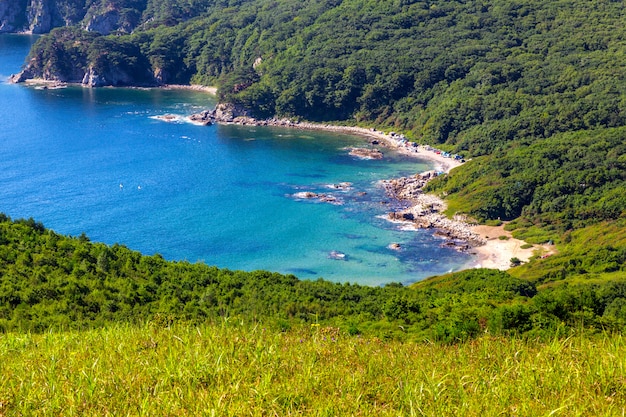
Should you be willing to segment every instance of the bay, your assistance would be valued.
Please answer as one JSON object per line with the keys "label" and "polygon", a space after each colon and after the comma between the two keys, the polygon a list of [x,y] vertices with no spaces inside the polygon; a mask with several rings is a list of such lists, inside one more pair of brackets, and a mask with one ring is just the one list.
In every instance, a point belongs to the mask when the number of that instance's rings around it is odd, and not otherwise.
{"label": "bay", "polygon": [[[350,158],[345,147],[362,145],[365,139],[346,135],[266,127],[224,126],[198,126],[186,123],[166,123],[153,117],[166,114],[185,115],[215,106],[215,98],[203,92],[159,89],[90,89],[74,86],[60,89],[8,84],[8,76],[19,71],[34,37],[22,35],[0,35],[0,210],[13,218],[34,218],[59,233],[77,235],[84,233],[93,240],[110,244],[119,243],[146,254],[158,253],[170,260],[200,261],[223,268],[249,270],[263,269],[292,274],[304,279],[324,278],[333,281],[377,285],[393,282],[408,283],[466,266],[472,258],[447,247],[429,231],[407,231],[381,218],[389,209],[389,203],[376,181],[428,170],[431,165],[387,151],[382,161],[367,161]],[[305,191],[331,194],[344,202],[337,205],[293,198],[294,194]],[[329,185],[344,182],[354,183],[349,190],[331,189]],[[393,241],[402,244],[401,252],[387,248]],[[344,259],[331,256],[333,251],[345,254]]]}

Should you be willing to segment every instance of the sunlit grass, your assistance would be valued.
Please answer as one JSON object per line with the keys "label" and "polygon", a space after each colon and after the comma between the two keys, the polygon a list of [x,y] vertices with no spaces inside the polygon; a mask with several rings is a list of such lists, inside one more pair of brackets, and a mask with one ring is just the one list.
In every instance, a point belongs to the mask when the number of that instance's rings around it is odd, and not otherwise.
{"label": "sunlit grass", "polygon": [[455,346],[420,343],[410,343],[346,336],[331,328],[305,327],[282,333],[255,326],[227,324],[218,326],[176,326],[172,328],[122,326],[82,332],[2,335],[0,339],[0,415],[100,416],[113,415],[259,415],[361,415],[365,416],[426,415],[527,415],[622,415],[626,404],[626,344],[621,336],[592,339],[581,337],[543,342],[487,337]]}

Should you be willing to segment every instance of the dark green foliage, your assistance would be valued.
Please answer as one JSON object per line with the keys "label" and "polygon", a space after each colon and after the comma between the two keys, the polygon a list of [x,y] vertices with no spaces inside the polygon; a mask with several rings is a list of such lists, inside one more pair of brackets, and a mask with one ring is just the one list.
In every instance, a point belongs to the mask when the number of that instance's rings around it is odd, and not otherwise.
{"label": "dark green foliage", "polygon": [[560,232],[579,228],[602,221],[618,219],[625,214],[626,202],[623,191],[626,185],[626,148],[624,144],[626,128],[616,128],[561,134],[523,146],[517,144],[505,152],[477,158],[465,165],[462,170],[455,171],[431,184],[430,189],[455,194],[450,199],[453,206],[480,219],[498,219],[509,220],[522,217],[517,223],[550,224]]}
{"label": "dark green foliage", "polygon": [[429,280],[422,283],[416,284],[416,286],[423,289],[432,288],[449,293],[485,293],[493,297],[502,296],[506,299],[514,296],[533,297],[537,292],[535,285],[527,281],[513,277],[503,271],[483,269],[474,269],[457,273],[435,280]]}
{"label": "dark green foliage", "polygon": [[73,81],[81,78],[88,68],[88,48],[99,35],[72,28],[60,28],[53,31],[50,35],[39,38],[33,47],[28,58],[29,62],[29,71],[37,75],[45,76],[60,81]]}
{"label": "dark green foliage", "polygon": [[496,334],[501,333],[507,333],[511,332],[518,333],[522,333],[531,329],[532,327],[532,310],[529,306],[521,304],[514,304],[510,305],[505,305],[500,307],[495,310],[489,321],[489,328],[491,332]]}
{"label": "dark green foliage", "polygon": [[[619,279],[626,268],[625,182],[626,93],[624,4],[610,1],[573,2],[505,1],[496,3],[388,1],[198,0],[103,0],[74,5],[75,14],[102,15],[111,7],[119,12],[126,27],[137,25],[131,35],[102,36],[73,28],[59,29],[39,40],[31,53],[29,70],[35,76],[80,81],[89,68],[97,74],[119,71],[113,83],[195,83],[220,85],[219,99],[243,105],[261,117],[283,115],[316,120],[349,120],[391,127],[421,141],[437,144],[475,159],[430,184],[430,190],[446,194],[451,213],[463,212],[485,221],[513,220],[505,227],[530,243],[563,243],[557,255],[523,264],[509,273],[482,270],[469,271],[421,284],[414,290],[391,285],[381,289],[304,280],[265,272],[244,273],[144,257],[121,246],[110,247],[58,236],[32,221],[3,224],[0,240],[2,268],[0,327],[42,329],[52,326],[90,326],[117,320],[200,320],[240,315],[260,320],[271,318],[283,329],[292,321],[337,323],[356,333],[371,331],[389,337],[418,337],[450,342],[475,336],[482,331],[509,333],[562,331],[564,326],[588,325],[613,328],[623,327],[625,298],[617,284],[598,284],[609,277]],[[539,290],[535,287],[577,279],[577,285]]]}
{"label": "dark green foliage", "polygon": [[[222,270],[202,264],[166,261],[159,255],[143,256],[120,245],[109,246],[90,242],[86,237],[70,238],[58,235],[32,219],[13,222],[4,215],[0,220],[0,330],[18,329],[40,331],[50,328],[79,328],[99,326],[118,321],[181,320],[196,322],[238,316],[253,320],[276,323],[280,328],[287,328],[293,323],[325,323],[342,325],[354,333],[366,332],[382,334],[386,337],[432,337],[452,341],[473,336],[493,311],[493,303],[527,299],[536,293],[533,285],[500,272],[484,270],[471,271],[461,274],[458,280],[439,281],[438,285],[426,284],[420,289],[411,289],[398,285],[375,287],[332,283],[324,280],[302,281],[293,276],[260,271],[250,272]],[[436,337],[434,332],[445,332]]]}
{"label": "dark green foliage", "polygon": [[0,331],[15,330],[43,331],[50,328],[87,328],[117,322],[138,322],[151,321],[165,325],[182,320],[193,323],[237,317],[247,320],[262,322],[284,330],[297,323],[307,323],[339,326],[351,334],[364,333],[386,338],[427,339],[452,343],[474,337],[483,332],[548,335],[559,329],[589,326],[621,330],[626,322],[626,284],[622,281],[586,285],[566,285],[538,291],[534,284],[501,271],[475,269],[420,282],[409,288],[396,284],[378,287],[333,283],[324,280],[302,281],[293,276],[262,271],[246,272],[220,269],[202,264],[166,261],[160,255],[144,256],[121,245],[108,246],[90,242],[85,235],[75,238],[58,235],[32,219],[14,221],[0,214]]}
{"label": "dark green foliage", "polygon": [[[472,155],[491,153],[512,140],[544,138],[559,132],[624,125],[623,35],[623,4],[619,2],[550,2],[509,0],[495,4],[468,2],[377,2],[372,0],[320,1],[268,0],[166,0],[104,0],[75,5],[74,10],[89,10],[89,15],[102,15],[110,9],[118,10],[129,22],[141,16],[132,35],[111,37],[111,41],[141,43],[143,59],[152,65],[143,72],[166,69],[168,82],[224,83],[223,97],[246,105],[259,115],[291,115],[313,120],[340,120],[353,118],[394,127],[431,142],[443,143]],[[251,71],[254,63],[256,76],[232,83],[233,76]]]}

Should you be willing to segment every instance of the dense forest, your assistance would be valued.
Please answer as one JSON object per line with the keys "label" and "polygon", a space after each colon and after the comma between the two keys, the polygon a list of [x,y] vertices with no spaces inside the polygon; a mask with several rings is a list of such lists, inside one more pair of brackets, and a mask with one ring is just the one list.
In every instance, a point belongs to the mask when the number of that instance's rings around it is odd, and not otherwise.
{"label": "dense forest", "polygon": [[529,245],[552,242],[556,253],[503,271],[477,269],[431,278],[408,287],[397,284],[375,287],[315,281],[264,271],[236,271],[143,255],[124,246],[92,243],[87,236],[61,236],[33,219],[15,221],[0,213],[0,375],[0,415],[433,415],[624,415],[626,403],[624,330],[626,325],[626,146],[626,33],[624,3],[612,0],[568,1],[509,0],[483,1],[404,0],[9,0],[0,2],[0,32],[50,33],[37,40],[17,81],[37,77],[89,86],[124,85],[197,84],[217,86],[220,101],[242,105],[259,118],[275,116],[374,127],[403,133],[410,139],[462,155],[468,162],[431,182],[426,189],[447,199],[449,215],[461,213],[486,224],[501,224]]}
{"label": "dense forest", "polygon": [[399,0],[385,3],[363,0],[294,2],[290,0],[137,2],[127,1],[93,3],[103,9],[135,10],[140,20],[130,34],[120,30],[108,36],[76,26],[60,28],[41,38],[32,50],[24,76],[81,82],[91,85],[186,83],[218,85],[220,100],[239,103],[260,117],[283,116],[317,121],[362,124],[401,131],[410,138],[476,159],[434,190],[450,195],[451,205],[481,220],[525,218],[534,224],[543,223],[561,233],[593,222],[621,218],[625,205],[620,192],[623,180],[624,148],[620,142],[626,120],[624,58],[626,52],[623,3],[607,1],[578,2],[500,1],[495,3]]}
{"label": "dense forest", "polygon": [[623,3],[606,1],[580,2],[499,1],[495,3],[397,0],[383,3],[364,0],[295,1],[291,0],[213,1],[209,0],[146,2],[128,0],[99,4],[138,12],[142,22],[129,34],[119,32],[103,38],[96,30],[86,34],[80,27],[58,29],[41,41],[32,52],[30,66],[34,74],[75,80],[69,69],[106,74],[110,67],[118,67],[138,83],[145,82],[147,73],[153,76],[152,82],[218,84],[222,100],[241,102],[261,116],[285,115],[315,120],[349,120],[376,123],[407,132],[415,139],[448,145],[473,156],[500,150],[511,141],[552,137],[555,133],[624,125],[624,50]]}
{"label": "dense forest", "polygon": [[[220,100],[242,105],[259,117],[282,116],[307,120],[366,125],[404,133],[408,138],[462,154],[469,162],[431,183],[428,190],[446,197],[449,214],[463,213],[481,222],[507,221],[506,228],[531,244],[551,241],[558,246],[558,254],[547,259],[536,259],[503,275],[530,282],[542,291],[518,305],[526,318],[544,313],[535,303],[547,295],[566,298],[583,286],[593,293],[582,302],[594,318],[603,317],[611,301],[603,302],[609,283],[619,281],[626,267],[625,201],[624,197],[626,110],[624,3],[610,0],[548,2],[504,0],[491,3],[475,1],[395,1],[343,0],[310,1],[276,0],[178,0],[156,1],[104,0],[81,5],[83,17],[40,38],[32,49],[22,78],[37,77],[96,85],[153,85],[168,83],[217,85]],[[415,323],[409,323],[412,333],[431,338],[435,322],[454,316],[424,306],[441,304],[416,293],[393,287],[371,289],[312,282],[255,271],[259,282],[281,282],[291,301],[244,312],[252,315],[268,310],[282,317],[361,317],[376,323],[393,318],[390,297],[419,297],[418,301],[399,301],[406,316],[415,308]],[[230,298],[211,304],[189,304],[176,298],[172,305],[185,305],[190,317],[216,315],[225,304],[235,315],[254,308],[258,299],[235,301],[249,274],[212,270],[203,276],[220,276],[194,285],[208,287],[210,282],[235,283]],[[113,10],[134,18],[133,22],[104,34],[84,22]],[[126,299],[121,307],[111,303],[115,312],[146,309],[138,318],[171,308],[144,292],[136,305]],[[485,309],[467,307],[472,324],[492,320],[500,304],[488,302]],[[96,261],[91,274],[104,273],[98,263],[120,248],[103,249],[96,244],[97,251],[78,263]],[[136,259],[186,271],[209,267],[170,263],[136,254]],[[315,296],[298,302],[298,288],[310,286]],[[342,301],[340,307],[322,304],[324,291],[336,292],[329,299]],[[10,314],[3,323],[10,328],[22,325]],[[528,328],[543,328],[544,319],[532,319]],[[76,263],[63,267],[64,274],[74,274]],[[486,277],[492,273],[472,271],[464,274]],[[454,305],[484,305],[472,299]],[[103,294],[88,285],[84,294]],[[25,304],[20,297],[7,312]],[[584,311],[577,300],[573,311]],[[25,265],[43,267],[29,259]],[[113,302],[102,295],[101,303]],[[97,312],[109,309],[98,304]]]}
{"label": "dense forest", "polygon": [[542,281],[517,278],[505,272],[481,269],[467,271],[422,282],[408,288],[398,284],[376,287],[318,281],[302,281],[293,276],[262,271],[246,272],[220,269],[199,263],[165,261],[160,255],[146,256],[120,245],[109,246],[90,242],[86,236],[63,237],[31,219],[14,221],[3,215],[0,224],[0,331],[33,331],[83,329],[105,326],[115,323],[159,323],[166,326],[178,322],[194,324],[240,319],[259,323],[279,331],[304,324],[336,326],[346,334],[362,334],[387,339],[440,341],[450,343],[471,339],[486,333],[497,335],[525,335],[529,337],[548,337],[567,334],[571,331],[621,330],[626,324],[626,283],[619,279],[607,279],[600,282],[544,286]]}

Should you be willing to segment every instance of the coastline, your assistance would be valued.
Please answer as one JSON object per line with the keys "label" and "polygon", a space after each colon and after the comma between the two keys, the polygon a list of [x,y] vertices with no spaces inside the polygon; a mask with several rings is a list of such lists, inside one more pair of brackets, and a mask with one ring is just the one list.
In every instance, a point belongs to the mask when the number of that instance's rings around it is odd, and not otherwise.
{"label": "coastline", "polygon": [[[178,90],[183,90],[203,92],[212,95],[217,95],[217,87],[212,86],[194,85],[168,84],[162,84],[164,85],[146,86],[111,86],[97,87],[100,88],[118,88],[141,89],[155,89]],[[78,82],[68,82],[53,80],[49,80],[41,78],[31,78],[20,82],[28,86],[48,88],[52,89],[57,88],[64,88],[68,86],[76,86],[86,88],[95,88]],[[18,74],[12,74],[7,79],[8,82],[13,83],[18,83],[12,78]]]}
{"label": "coastline", "polygon": [[205,92],[212,95],[217,95],[217,87],[211,86],[198,85],[190,84],[192,85],[172,84],[165,84],[154,88],[159,88],[173,90],[187,90],[194,91]]}
{"label": "coastline", "polygon": [[[526,242],[512,237],[511,232],[504,230],[504,225],[498,226],[477,225],[461,215],[449,220],[443,213],[446,208],[445,202],[436,195],[422,193],[421,188],[433,177],[431,172],[417,174],[411,178],[423,179],[423,184],[411,189],[410,180],[398,185],[404,179],[395,179],[382,182],[386,189],[394,180],[398,188],[389,194],[394,198],[409,200],[411,205],[399,215],[390,212],[388,220],[412,225],[418,228],[433,228],[437,230],[436,234],[441,235],[449,240],[461,240],[467,243],[454,247],[477,257],[464,269],[483,268],[505,270],[511,269],[511,258],[517,258],[522,262],[528,262],[530,258],[539,254],[554,254],[554,248],[546,245],[534,245],[524,249]],[[447,173],[464,163],[456,159],[448,157],[434,149],[423,145],[415,147],[404,146],[398,136],[367,128],[307,123],[293,123],[292,127],[314,130],[322,130],[356,135],[382,141],[386,145],[406,155],[434,163],[434,172]],[[410,213],[410,220],[401,217]],[[407,198],[405,194],[414,194]],[[403,192],[405,197],[400,197]]]}
{"label": "coastline", "polygon": [[528,262],[531,257],[536,255],[545,256],[549,256],[556,253],[555,248],[549,245],[533,245],[527,248],[521,248],[527,243],[521,240],[513,238],[511,232],[504,230],[504,224],[500,226],[493,226],[479,225],[471,226],[473,232],[485,238],[487,244],[480,246],[476,246],[473,250],[478,258],[475,268],[488,268],[493,269],[506,270],[511,267],[511,258],[517,258],[522,262]]}
{"label": "coastline", "polygon": [[[388,220],[412,225],[417,228],[434,228],[437,234],[447,239],[446,244],[477,257],[464,268],[488,268],[506,270],[511,267],[511,258],[516,258],[526,263],[536,253],[553,253],[554,249],[549,247],[534,246],[528,249],[521,249],[525,242],[514,238],[501,227],[487,226],[473,224],[464,217],[447,218],[443,213],[447,206],[441,198],[431,194],[424,194],[420,189],[433,177],[429,176],[419,188],[409,190],[414,194],[408,198],[398,198],[409,201],[410,207],[398,213],[388,213]],[[370,139],[371,144],[392,148],[401,154],[433,163],[435,173],[447,173],[464,163],[431,147],[422,145],[414,146],[406,141],[402,135],[387,133],[371,128],[302,122],[295,122],[285,119],[272,119],[259,121],[247,116],[236,116],[229,120],[217,120],[218,123],[252,125],[261,125],[323,131],[354,135]],[[41,79],[28,79],[25,84],[46,89],[64,88],[69,85],[89,87],[79,83],[70,83]],[[174,84],[149,87],[127,87],[131,88],[155,88],[199,91],[215,95],[218,88],[196,85],[178,85]],[[395,181],[394,187],[407,188],[407,182],[402,179],[395,179],[384,182],[388,185]],[[393,198],[397,198],[401,190],[396,190],[389,195]],[[418,173],[415,177],[423,179]],[[459,245],[458,241],[466,242]]]}
{"label": "coastline", "polygon": [[302,122],[296,122],[286,119],[277,119],[257,120],[233,107],[227,108],[218,106],[214,111],[192,116],[200,116],[199,120],[213,123],[283,127],[307,130],[325,131],[359,136],[370,139],[370,144],[391,148],[405,155],[434,163],[434,169],[411,177],[381,181],[382,186],[391,198],[408,203],[409,207],[399,212],[388,213],[387,220],[405,224],[417,228],[427,228],[436,230],[435,234],[443,237],[446,241],[445,245],[477,257],[462,269],[483,268],[506,270],[511,268],[511,258],[517,258],[522,262],[526,262],[536,254],[553,253],[553,248],[534,246],[527,249],[520,248],[527,243],[515,238],[501,226],[479,225],[464,216],[455,216],[451,220],[444,213],[447,207],[445,201],[436,195],[423,193],[422,189],[429,181],[439,175],[448,173],[465,162],[449,154],[425,145],[415,145],[407,141],[404,137],[393,132],[387,133],[371,128]]}

